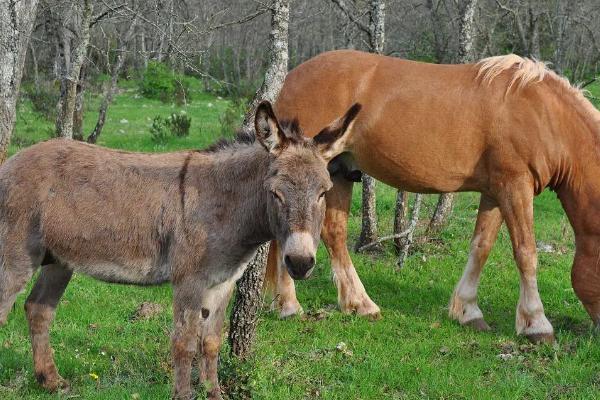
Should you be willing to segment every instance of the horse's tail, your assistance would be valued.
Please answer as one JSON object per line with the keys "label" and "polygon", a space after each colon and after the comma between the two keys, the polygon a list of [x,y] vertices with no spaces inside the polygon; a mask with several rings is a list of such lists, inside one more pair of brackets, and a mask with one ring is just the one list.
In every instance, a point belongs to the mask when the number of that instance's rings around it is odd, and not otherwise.
{"label": "horse's tail", "polygon": [[273,296],[275,295],[276,288],[278,277],[278,267],[277,263],[278,251],[278,242],[274,240],[270,244],[263,286],[263,293]]}

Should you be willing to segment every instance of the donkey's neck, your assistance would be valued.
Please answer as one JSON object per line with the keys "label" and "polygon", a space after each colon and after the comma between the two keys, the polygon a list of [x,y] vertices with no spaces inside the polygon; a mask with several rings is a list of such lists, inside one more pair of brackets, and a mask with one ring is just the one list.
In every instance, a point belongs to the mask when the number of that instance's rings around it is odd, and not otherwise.
{"label": "donkey's neck", "polygon": [[244,245],[253,246],[271,240],[273,236],[269,227],[268,204],[268,192],[265,187],[265,181],[269,172],[270,157],[267,151],[258,144],[236,146],[213,153],[207,153],[209,161],[201,182],[197,182],[203,190],[210,188],[211,192],[210,198],[211,206],[221,210],[223,223],[229,224],[226,228],[231,239],[235,239]]}

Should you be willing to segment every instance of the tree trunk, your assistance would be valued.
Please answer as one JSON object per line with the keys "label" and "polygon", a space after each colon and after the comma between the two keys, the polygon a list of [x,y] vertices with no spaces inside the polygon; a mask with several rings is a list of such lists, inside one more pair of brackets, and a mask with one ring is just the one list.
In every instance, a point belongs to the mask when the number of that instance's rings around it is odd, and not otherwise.
{"label": "tree trunk", "polygon": [[[249,264],[244,274],[237,284],[237,293],[230,321],[229,339],[232,354],[243,359],[250,353],[255,334],[257,321],[257,314],[262,304],[262,286],[268,251],[268,244],[264,244],[259,249],[256,256]],[[257,92],[244,119],[243,126],[253,130],[255,109],[261,100],[275,101],[284,81],[287,72],[288,62],[288,29],[290,9],[290,0],[275,0],[271,9],[272,13],[269,56],[269,65],[265,74],[264,82]]]}
{"label": "tree trunk", "polygon": [[81,69],[84,62],[90,38],[90,25],[92,13],[92,4],[91,0],[85,0],[84,2],[80,27],[78,42],[74,52],[73,59],[67,74],[63,79],[61,86],[61,99],[59,102],[59,111],[56,122],[56,135],[62,137],[69,138],[73,138],[73,123],[77,90],[77,85],[79,81]]}
{"label": "tree trunk", "polygon": [[103,99],[100,107],[97,122],[92,133],[88,136],[87,141],[89,143],[95,144],[102,131],[105,124],[108,109],[112,102],[117,88],[118,78],[124,64],[126,58],[125,51],[132,38],[136,28],[137,18],[134,18],[129,27],[122,40],[120,40],[117,59],[111,71],[111,79],[109,83],[105,88],[103,95]]}
{"label": "tree trunk", "polygon": [[[355,249],[357,250],[365,245],[373,242],[377,240],[376,193],[375,195],[376,184],[375,179],[364,173],[362,181],[362,229],[357,243]],[[369,43],[371,51],[378,54],[383,54],[384,50],[385,36],[385,0],[371,0],[370,4]]]}
{"label": "tree trunk", "polygon": [[231,313],[230,322],[229,341],[232,354],[240,358],[245,358],[250,354],[255,337],[257,322],[257,316],[262,304],[262,289],[266,264],[270,245],[266,244],[259,247],[257,254],[248,266],[245,272],[241,278],[237,283],[237,291],[233,307]]}
{"label": "tree trunk", "polygon": [[408,228],[409,230],[408,234],[404,240],[401,248],[399,252],[399,256],[397,264],[397,269],[402,269],[404,266],[410,250],[410,246],[412,245],[414,233],[419,218],[420,208],[422,200],[422,194],[416,193],[412,209],[411,218]]}
{"label": "tree trunk", "polygon": [[[459,28],[459,37],[458,62],[462,64],[472,62],[475,58],[474,50],[475,30],[474,20],[477,4],[477,0],[465,0],[461,5],[459,11],[460,15]],[[447,223],[453,207],[454,197],[454,193],[445,193],[440,195],[433,215],[430,221],[427,231],[427,235],[438,235]]]}
{"label": "tree trunk", "polygon": [[[407,219],[409,198],[408,193],[409,192],[397,190],[396,203],[394,221],[394,234],[398,234],[402,232],[407,229]],[[405,238],[395,238],[394,242],[396,249],[398,255],[405,242]]]}
{"label": "tree trunk", "polygon": [[76,86],[76,94],[74,110],[73,117],[73,139],[83,141],[83,132],[84,110],[85,80],[86,68],[85,63],[81,69],[80,76],[78,82]]}
{"label": "tree trunk", "polygon": [[16,108],[23,69],[28,47],[28,43],[35,19],[38,2],[37,0],[3,0],[0,9],[0,61],[1,65],[0,72],[0,164],[6,160],[8,147],[12,136],[16,119]]}

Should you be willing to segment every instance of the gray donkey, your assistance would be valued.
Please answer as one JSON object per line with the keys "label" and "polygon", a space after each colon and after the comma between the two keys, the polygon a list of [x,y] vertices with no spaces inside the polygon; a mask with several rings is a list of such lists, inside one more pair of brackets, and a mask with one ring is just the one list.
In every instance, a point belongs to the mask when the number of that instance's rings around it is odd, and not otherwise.
{"label": "gray donkey", "polygon": [[171,281],[174,288],[174,328],[172,336],[172,354],[174,361],[174,398],[189,398],[193,396],[190,379],[192,361],[198,349],[201,380],[207,383],[210,398],[221,398],[217,375],[217,365],[224,314],[235,283],[260,244],[275,239],[283,244],[282,256],[291,276],[297,279],[306,278],[312,272],[325,209],[324,195],[332,185],[326,163],[344,150],[351,125],[361,107],[356,104],[312,139],[305,138],[296,123],[280,124],[268,102],[262,102],[255,113],[255,134],[232,142],[221,142],[205,150],[157,154],[134,153],[111,150],[78,142],[56,139],[32,146],[15,155],[0,167],[0,325],[4,324],[17,296],[41,264],[41,271],[25,305],[31,338],[35,373],[40,385],[49,390],[56,390],[66,384],[57,371],[49,341],[49,327],[54,317],[55,309],[74,271],[109,282],[149,285]]}

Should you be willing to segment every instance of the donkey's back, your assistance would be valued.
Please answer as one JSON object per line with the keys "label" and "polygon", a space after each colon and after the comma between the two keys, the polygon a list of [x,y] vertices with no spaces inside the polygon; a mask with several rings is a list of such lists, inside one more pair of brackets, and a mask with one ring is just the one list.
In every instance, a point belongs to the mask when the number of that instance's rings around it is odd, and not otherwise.
{"label": "donkey's back", "polygon": [[166,260],[176,216],[173,199],[178,189],[178,178],[187,153],[151,154],[130,153],[110,150],[78,142],[57,139],[41,143],[24,150],[6,162],[0,169],[0,254],[4,268],[0,268],[0,297],[12,292],[6,283],[15,280],[15,285],[20,286],[21,275],[25,280],[38,265],[57,262],[106,281],[146,284],[157,283],[168,280],[170,272]]}

